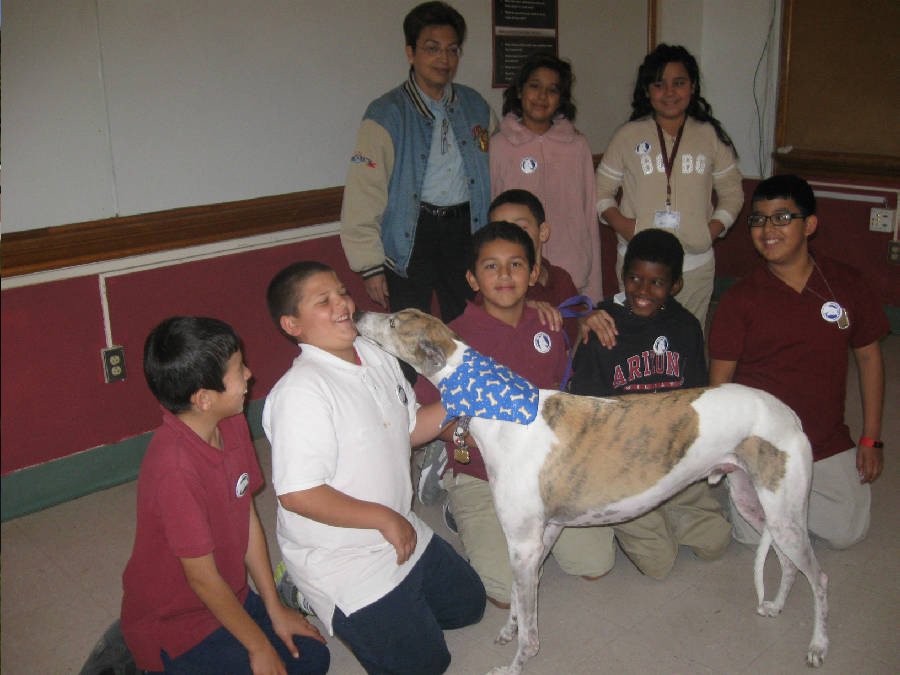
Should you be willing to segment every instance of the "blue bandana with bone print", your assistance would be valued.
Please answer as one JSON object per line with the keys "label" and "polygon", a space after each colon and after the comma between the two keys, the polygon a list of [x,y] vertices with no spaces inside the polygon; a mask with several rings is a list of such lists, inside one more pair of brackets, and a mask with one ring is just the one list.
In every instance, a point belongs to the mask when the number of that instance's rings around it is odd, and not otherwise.
{"label": "blue bandana with bone print", "polygon": [[450,375],[438,383],[442,403],[447,413],[444,425],[455,417],[464,416],[509,421],[527,425],[535,419],[537,413],[539,390],[524,378],[504,366],[468,347],[463,354],[462,364]]}

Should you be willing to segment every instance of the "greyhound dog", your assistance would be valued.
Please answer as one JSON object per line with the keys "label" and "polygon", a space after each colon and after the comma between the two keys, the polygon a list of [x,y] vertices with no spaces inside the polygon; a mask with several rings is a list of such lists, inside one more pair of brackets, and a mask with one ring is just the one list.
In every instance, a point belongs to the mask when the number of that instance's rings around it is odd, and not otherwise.
{"label": "greyhound dog", "polygon": [[[484,457],[496,511],[508,543],[513,575],[510,614],[496,641],[507,644],[518,631],[518,649],[511,665],[491,672],[517,674],[538,650],[537,593],[540,566],[564,526],[604,525],[628,520],[647,512],[693,482],[707,477],[713,484],[728,472],[731,496],[741,514],[762,533],[753,568],[759,615],[774,616],[781,612],[798,569],[808,578],[814,596],[814,627],[806,658],[809,666],[821,666],[827,651],[827,577],[816,560],[807,531],[807,513],[812,467],[811,447],[793,410],[768,393],[736,384],[725,384],[718,387],[606,398],[579,396],[551,390],[536,390],[536,413],[527,424],[471,416],[469,429]],[[412,308],[392,314],[360,313],[355,321],[360,334],[407,363],[438,387],[452,378],[471,349],[438,319]],[[772,543],[782,567],[780,586],[773,601],[764,600],[763,566]]]}

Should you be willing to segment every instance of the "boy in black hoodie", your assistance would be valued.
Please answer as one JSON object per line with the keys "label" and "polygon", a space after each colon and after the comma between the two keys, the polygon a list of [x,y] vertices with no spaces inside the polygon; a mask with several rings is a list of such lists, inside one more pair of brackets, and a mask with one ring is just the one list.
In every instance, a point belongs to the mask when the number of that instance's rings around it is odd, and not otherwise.
{"label": "boy in black hoodie", "polygon": [[[587,343],[579,346],[574,358],[571,392],[580,395],[606,396],[706,386],[708,381],[702,329],[697,319],[674,299],[682,285],[683,249],[677,237],[662,229],[648,229],[638,233],[630,240],[624,259],[623,273],[624,291],[598,304],[597,309],[606,312],[604,319],[610,327],[608,338],[601,340],[592,332]],[[697,482],[644,516],[613,526],[620,546],[643,573],[658,579],[665,578],[674,564],[680,544],[688,545],[698,557],[707,560],[717,559],[724,553],[731,539],[731,526],[724,516],[720,504],[705,482]]]}

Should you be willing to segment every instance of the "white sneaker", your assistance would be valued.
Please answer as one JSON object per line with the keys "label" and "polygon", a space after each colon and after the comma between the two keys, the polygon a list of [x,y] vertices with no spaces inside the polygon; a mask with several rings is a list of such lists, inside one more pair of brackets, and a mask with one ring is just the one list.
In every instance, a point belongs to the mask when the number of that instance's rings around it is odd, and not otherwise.
{"label": "white sneaker", "polygon": [[308,616],[314,616],[315,614],[308,600],[305,598],[291,579],[286,569],[283,559],[276,568],[274,578],[277,593],[283,604],[288,607],[296,610]]}
{"label": "white sneaker", "polygon": [[447,495],[441,483],[441,476],[448,463],[444,440],[436,439],[424,446],[424,456],[417,491],[417,495],[421,503],[425,505],[436,504]]}

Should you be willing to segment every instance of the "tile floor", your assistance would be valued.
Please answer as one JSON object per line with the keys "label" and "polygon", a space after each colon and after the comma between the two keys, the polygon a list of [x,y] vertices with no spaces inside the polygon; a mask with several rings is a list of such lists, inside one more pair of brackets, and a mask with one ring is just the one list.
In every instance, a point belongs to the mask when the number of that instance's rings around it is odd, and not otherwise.
{"label": "tile floor", "polygon": [[[806,580],[799,578],[780,618],[758,617],[752,581],[753,551],[733,542],[723,559],[710,563],[700,561],[684,548],[670,577],[661,583],[642,576],[621,553],[613,571],[601,581],[589,582],[564,575],[552,560],[547,562],[540,589],[541,650],[525,671],[533,675],[609,673],[803,673],[806,647],[811,636],[812,600]],[[2,524],[2,674],[77,673],[97,638],[118,614],[121,597],[120,575],[129,555],[133,536],[136,484],[129,483]],[[900,541],[896,534],[900,529],[900,460],[898,456],[900,395],[900,336],[889,336],[884,343],[888,383],[884,437],[888,442],[886,471],[873,488],[872,528],[867,539],[850,550],[836,553],[817,543],[815,550],[830,579],[829,654],[821,673],[900,673]],[[511,660],[515,647],[492,644],[506,614],[489,605],[481,624],[446,634],[453,658],[450,673],[481,673]],[[332,672],[345,675],[364,673],[347,649],[331,637]],[[273,535],[275,502],[271,486],[256,498],[267,531],[272,559],[278,557]],[[856,374],[850,372],[848,416],[853,433],[860,431]],[[437,532],[458,546],[458,540],[445,529],[436,506],[419,510]],[[767,586],[773,594],[779,574],[776,558],[771,555],[766,570]],[[263,469],[268,471],[269,447],[264,440],[257,444]]]}

